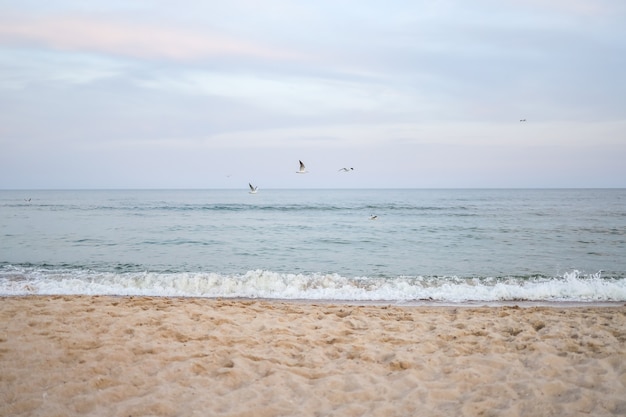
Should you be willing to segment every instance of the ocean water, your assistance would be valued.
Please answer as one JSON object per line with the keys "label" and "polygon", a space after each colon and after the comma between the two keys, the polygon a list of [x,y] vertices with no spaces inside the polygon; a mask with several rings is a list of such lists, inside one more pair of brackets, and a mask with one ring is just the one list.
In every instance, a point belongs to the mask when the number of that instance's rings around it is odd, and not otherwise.
{"label": "ocean water", "polygon": [[96,294],[265,298],[285,299],[406,301],[427,300],[450,302],[527,300],[532,301],[626,301],[626,189],[482,190],[263,190],[254,195],[242,190],[162,190],[0,191],[0,295],[45,294]]}

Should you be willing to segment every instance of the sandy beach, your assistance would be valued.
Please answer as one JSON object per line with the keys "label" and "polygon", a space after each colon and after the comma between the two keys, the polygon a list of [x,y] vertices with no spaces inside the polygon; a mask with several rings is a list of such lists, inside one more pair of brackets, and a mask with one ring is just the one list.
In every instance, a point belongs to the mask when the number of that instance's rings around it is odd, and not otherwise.
{"label": "sandy beach", "polygon": [[626,306],[532,307],[504,306],[499,307],[338,305],[321,303],[173,298],[86,296],[0,297],[0,415],[5,416],[331,416],[595,416],[626,415]]}

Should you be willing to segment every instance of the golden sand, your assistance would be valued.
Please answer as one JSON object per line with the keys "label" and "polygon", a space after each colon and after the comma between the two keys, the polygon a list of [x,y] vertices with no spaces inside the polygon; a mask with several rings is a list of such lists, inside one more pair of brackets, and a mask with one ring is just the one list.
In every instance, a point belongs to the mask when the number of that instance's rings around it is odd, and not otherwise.
{"label": "golden sand", "polygon": [[626,307],[404,307],[175,298],[64,296],[0,297],[0,416],[386,416],[626,416]]}

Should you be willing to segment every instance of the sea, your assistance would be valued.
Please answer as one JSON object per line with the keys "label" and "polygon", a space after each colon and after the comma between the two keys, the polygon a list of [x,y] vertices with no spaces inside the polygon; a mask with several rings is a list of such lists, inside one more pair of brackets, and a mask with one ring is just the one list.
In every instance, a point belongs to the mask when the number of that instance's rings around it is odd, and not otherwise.
{"label": "sea", "polygon": [[626,301],[626,189],[263,189],[252,195],[245,188],[226,190],[0,190],[0,296],[44,295],[127,295],[406,303],[417,302],[453,303],[498,302],[598,303]]}

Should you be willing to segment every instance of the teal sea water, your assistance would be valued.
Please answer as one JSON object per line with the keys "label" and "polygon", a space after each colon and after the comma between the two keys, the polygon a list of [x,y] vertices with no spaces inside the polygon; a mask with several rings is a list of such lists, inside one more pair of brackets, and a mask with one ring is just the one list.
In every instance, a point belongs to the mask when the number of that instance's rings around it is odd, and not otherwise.
{"label": "teal sea water", "polygon": [[261,190],[255,195],[242,190],[160,190],[0,191],[0,295],[43,294],[79,294],[156,295],[343,300],[431,300],[452,302],[524,300],[535,301],[626,301],[626,189],[482,190]]}

